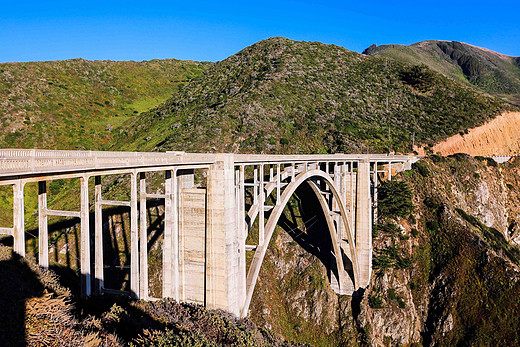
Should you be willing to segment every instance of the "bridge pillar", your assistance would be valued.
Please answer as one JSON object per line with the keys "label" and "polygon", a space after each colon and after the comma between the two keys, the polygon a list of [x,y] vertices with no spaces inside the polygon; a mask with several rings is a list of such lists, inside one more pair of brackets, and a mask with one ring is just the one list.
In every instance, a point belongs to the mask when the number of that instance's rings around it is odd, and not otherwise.
{"label": "bridge pillar", "polygon": [[81,220],[80,243],[80,262],[81,284],[81,296],[91,296],[91,279],[90,246],[89,212],[88,176],[81,176],[80,183],[81,188],[80,193],[80,216]]}
{"label": "bridge pillar", "polygon": [[367,158],[358,163],[356,198],[356,247],[360,273],[359,276],[359,283],[355,284],[358,288],[368,286],[370,279],[372,267],[372,236],[371,209],[370,186],[370,162]]}
{"label": "bridge pillar", "polygon": [[21,181],[17,181],[13,186],[13,229],[14,245],[13,243],[14,252],[21,256],[21,257],[25,257],[25,242],[24,219],[24,190],[25,182]]}
{"label": "bridge pillar", "polygon": [[240,237],[237,220],[234,168],[233,155],[217,155],[216,163],[211,165],[208,171],[207,192],[207,226],[206,249],[206,307],[214,309],[222,309],[239,316],[241,307],[245,299],[246,288],[241,280],[240,265],[245,259],[245,252],[240,252],[239,244],[244,241]]}

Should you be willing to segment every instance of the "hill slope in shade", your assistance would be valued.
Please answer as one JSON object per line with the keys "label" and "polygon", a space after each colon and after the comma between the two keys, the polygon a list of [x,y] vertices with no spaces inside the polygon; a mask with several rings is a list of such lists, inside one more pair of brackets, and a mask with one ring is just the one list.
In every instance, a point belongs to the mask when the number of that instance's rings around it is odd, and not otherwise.
{"label": "hill slope in shade", "polygon": [[15,147],[61,149],[102,149],[111,144],[116,128],[127,120],[167,99],[183,85],[206,69],[211,63],[205,63],[167,59],[138,62],[90,61],[79,59],[61,61],[18,63],[0,63],[0,148]]}
{"label": "hill slope in shade", "polygon": [[182,91],[154,109],[141,115],[132,123],[125,126],[128,132],[123,134],[114,148],[129,150],[161,150],[267,152],[379,152],[391,150],[409,152],[412,148],[412,138],[415,132],[416,143],[433,143],[465,129],[483,123],[509,107],[501,101],[476,91],[471,87],[459,84],[428,68],[362,55],[337,46],[313,42],[297,42],[282,38],[272,38],[257,43],[218,63],[184,87]]}
{"label": "hill slope in shade", "polygon": [[377,47],[373,45],[364,51],[364,53],[373,56],[389,58],[404,62],[415,64],[424,64],[438,72],[462,82],[468,83],[486,92],[503,97],[513,103],[520,104],[520,57],[511,57],[482,48],[454,41],[441,41],[434,40],[415,43],[409,46],[392,44]]}

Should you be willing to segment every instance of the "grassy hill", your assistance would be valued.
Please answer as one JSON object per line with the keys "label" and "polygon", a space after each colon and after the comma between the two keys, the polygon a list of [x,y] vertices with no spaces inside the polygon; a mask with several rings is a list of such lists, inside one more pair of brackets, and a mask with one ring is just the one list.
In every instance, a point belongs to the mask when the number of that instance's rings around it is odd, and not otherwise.
{"label": "grassy hill", "polygon": [[168,59],[138,62],[90,61],[79,59],[61,61],[0,64],[0,148],[20,147],[27,148],[71,149],[104,149],[110,144],[115,133],[115,129],[127,120],[167,99],[181,87],[209,67],[211,63],[206,63]]}
{"label": "grassy hill", "polygon": [[510,106],[498,99],[474,90],[469,86],[458,83],[424,66],[416,66],[401,62],[358,54],[341,47],[314,42],[297,42],[282,38],[272,38],[257,43],[214,65],[203,74],[191,81],[178,93],[161,105],[141,115],[127,125],[114,148],[129,150],[161,150],[271,152],[354,152],[411,151],[414,133],[416,143],[431,143],[484,122]]}
{"label": "grassy hill", "polygon": [[491,94],[500,96],[513,103],[520,104],[520,57],[511,57],[482,48],[454,41],[439,41],[434,40],[416,43],[409,46],[395,44],[369,47],[364,53],[373,56],[388,58],[414,64],[423,64],[440,73],[476,87]]}

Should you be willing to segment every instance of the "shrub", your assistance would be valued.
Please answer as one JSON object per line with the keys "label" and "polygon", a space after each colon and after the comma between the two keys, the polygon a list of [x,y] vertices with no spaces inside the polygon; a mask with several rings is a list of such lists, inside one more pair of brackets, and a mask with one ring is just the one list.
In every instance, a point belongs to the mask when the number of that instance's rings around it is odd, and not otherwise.
{"label": "shrub", "polygon": [[382,183],[378,191],[378,206],[379,216],[392,218],[399,217],[404,218],[410,214],[413,210],[412,195],[412,191],[406,182],[394,181],[387,181]]}
{"label": "shrub", "polygon": [[400,73],[400,77],[402,81],[411,86],[415,89],[422,92],[427,92],[432,88],[435,77],[434,72],[425,65],[415,65],[404,70]]}
{"label": "shrub", "polygon": [[376,309],[383,308],[383,303],[382,299],[379,296],[375,295],[369,295],[368,302],[370,307]]}
{"label": "shrub", "polygon": [[425,177],[429,176],[429,171],[424,163],[420,161],[418,161],[411,166],[418,171],[421,176]]}
{"label": "shrub", "polygon": [[404,309],[406,306],[406,304],[402,297],[398,296],[397,298],[398,306],[399,308]]}
{"label": "shrub", "polygon": [[435,233],[439,230],[439,225],[437,221],[429,221],[427,222],[426,223],[426,227],[428,231],[430,234]]}

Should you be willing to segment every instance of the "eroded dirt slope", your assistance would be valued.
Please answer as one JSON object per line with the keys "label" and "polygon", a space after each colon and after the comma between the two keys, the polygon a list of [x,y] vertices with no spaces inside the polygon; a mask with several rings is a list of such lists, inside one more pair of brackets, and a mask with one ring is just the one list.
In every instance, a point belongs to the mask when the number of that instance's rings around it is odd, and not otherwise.
{"label": "eroded dirt slope", "polygon": [[[516,154],[520,153],[520,112],[504,112],[504,113],[481,126],[474,128],[468,130],[468,133],[463,135],[459,134],[452,136],[441,142],[433,146],[433,152],[445,155],[450,155],[456,153],[465,153],[474,156],[482,156],[505,155]],[[425,155],[425,150],[422,148],[417,149],[418,155]]]}

